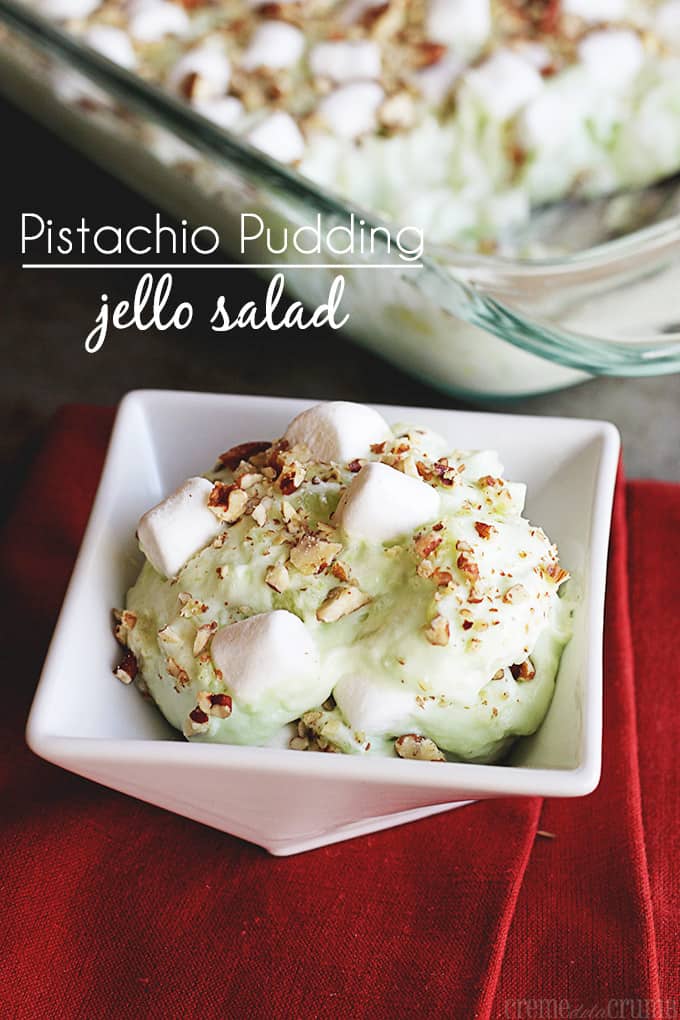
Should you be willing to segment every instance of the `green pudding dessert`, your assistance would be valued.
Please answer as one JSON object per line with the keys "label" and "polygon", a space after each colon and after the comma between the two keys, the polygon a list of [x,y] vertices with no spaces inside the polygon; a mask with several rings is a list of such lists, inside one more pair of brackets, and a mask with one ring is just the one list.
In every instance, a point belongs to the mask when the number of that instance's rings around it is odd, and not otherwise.
{"label": "green pudding dessert", "polygon": [[140,519],[137,538],[147,560],[117,617],[116,634],[127,650],[115,674],[149,694],[168,721],[190,740],[444,761],[492,762],[498,760],[516,737],[536,731],[549,707],[563,648],[570,635],[570,606],[559,590],[568,575],[559,563],[557,550],[541,529],[523,517],[525,486],[506,481],[496,453],[455,450],[447,440],[414,424],[388,425],[377,412],[358,404],[337,402],[311,407],[292,421],[281,439],[244,443],[222,454],[212,472],[192,478]]}

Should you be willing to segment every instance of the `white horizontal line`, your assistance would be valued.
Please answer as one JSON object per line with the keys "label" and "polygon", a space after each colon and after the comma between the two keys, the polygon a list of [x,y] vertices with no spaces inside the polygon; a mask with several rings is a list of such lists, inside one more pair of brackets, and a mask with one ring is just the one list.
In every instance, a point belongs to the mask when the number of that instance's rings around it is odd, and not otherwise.
{"label": "white horizontal line", "polygon": [[21,269],[75,269],[79,270],[96,269],[176,270],[185,269],[252,270],[256,269],[279,270],[302,269],[331,269],[338,270],[361,269],[379,269],[398,270],[423,268],[422,263],[396,264],[392,263],[386,264],[362,263],[356,264],[328,264],[324,263],[314,264],[250,264],[238,263],[216,264],[207,263],[169,264],[115,263],[23,263]]}

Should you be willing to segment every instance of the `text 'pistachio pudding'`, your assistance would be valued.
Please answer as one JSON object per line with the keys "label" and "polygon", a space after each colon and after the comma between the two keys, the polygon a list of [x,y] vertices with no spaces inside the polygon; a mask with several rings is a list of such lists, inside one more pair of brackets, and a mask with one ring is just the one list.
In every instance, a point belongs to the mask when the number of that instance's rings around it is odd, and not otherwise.
{"label": "text 'pistachio pudding'", "polygon": [[281,439],[245,442],[221,455],[213,471],[190,479],[140,519],[137,536],[146,561],[117,618],[116,634],[127,650],[115,674],[153,699],[169,722],[192,741],[289,746],[295,749],[481,762],[497,760],[516,736],[535,732],[549,708],[562,650],[570,635],[570,608],[558,591],[568,576],[546,534],[523,517],[525,485],[506,481],[496,453],[452,450],[446,439],[424,428],[399,424],[391,428],[377,412],[358,404],[335,402],[312,407],[296,416]]}

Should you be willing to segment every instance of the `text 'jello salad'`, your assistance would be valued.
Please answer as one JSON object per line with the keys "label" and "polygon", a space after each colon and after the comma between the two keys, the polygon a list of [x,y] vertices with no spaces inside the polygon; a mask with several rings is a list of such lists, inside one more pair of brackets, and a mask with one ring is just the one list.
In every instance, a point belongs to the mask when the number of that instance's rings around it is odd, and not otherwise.
{"label": "text 'jello salad'", "polygon": [[562,649],[570,633],[570,610],[558,590],[568,576],[546,534],[522,516],[526,486],[506,481],[496,453],[452,450],[446,439],[424,428],[389,424],[375,411],[358,404],[335,402],[312,407],[296,416],[281,439],[245,442],[223,453],[212,473],[190,478],[140,519],[137,536],[146,561],[122,611],[116,611],[116,635],[126,650],[115,675],[152,698],[170,723],[190,740],[259,745],[288,745],[293,749],[402,756],[406,759],[496,761],[516,736],[535,732],[549,708]]}
{"label": "text 'jello salad'", "polygon": [[[376,213],[423,229],[430,240],[486,249],[501,245],[528,219],[532,206],[576,194],[599,194],[642,185],[680,169],[680,0],[287,0],[277,3],[237,0],[31,0],[40,12],[56,19],[104,56],[188,102],[198,114],[233,132],[269,156]],[[160,159],[191,173],[202,166],[199,154],[176,140],[174,148],[151,127],[147,143]],[[67,73],[53,83],[65,100],[90,109],[102,104],[101,93],[77,85]]]}

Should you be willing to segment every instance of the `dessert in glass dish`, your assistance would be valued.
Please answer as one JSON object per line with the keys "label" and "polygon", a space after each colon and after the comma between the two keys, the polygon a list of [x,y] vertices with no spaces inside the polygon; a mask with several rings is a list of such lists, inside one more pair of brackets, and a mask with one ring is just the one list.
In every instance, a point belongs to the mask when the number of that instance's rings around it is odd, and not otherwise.
{"label": "dessert in glass dish", "polygon": [[115,675],[125,683],[134,682],[189,740],[444,761],[492,762],[501,758],[516,737],[535,732],[549,708],[562,651],[571,633],[571,605],[559,592],[568,575],[545,532],[523,517],[525,485],[506,480],[495,452],[455,450],[447,439],[415,424],[389,425],[376,411],[358,404],[335,402],[313,406],[295,417],[279,440],[256,437],[224,452],[211,472],[190,478],[140,519],[137,535],[146,561],[117,618],[116,634],[126,650]]}
{"label": "dessert in glass dish", "polygon": [[[423,228],[429,242],[485,251],[513,250],[513,236],[528,223],[533,207],[570,196],[589,196],[642,186],[680,169],[680,4],[675,0],[316,0],[269,3],[250,0],[32,0],[35,9],[56,20],[105,57],[188,102],[195,111],[323,187],[380,216]],[[178,142],[168,152],[168,139],[152,129],[146,143],[176,164],[201,158]],[[69,74],[54,80],[67,99],[78,100],[78,80]],[[85,87],[83,101],[96,102],[98,97]]]}

